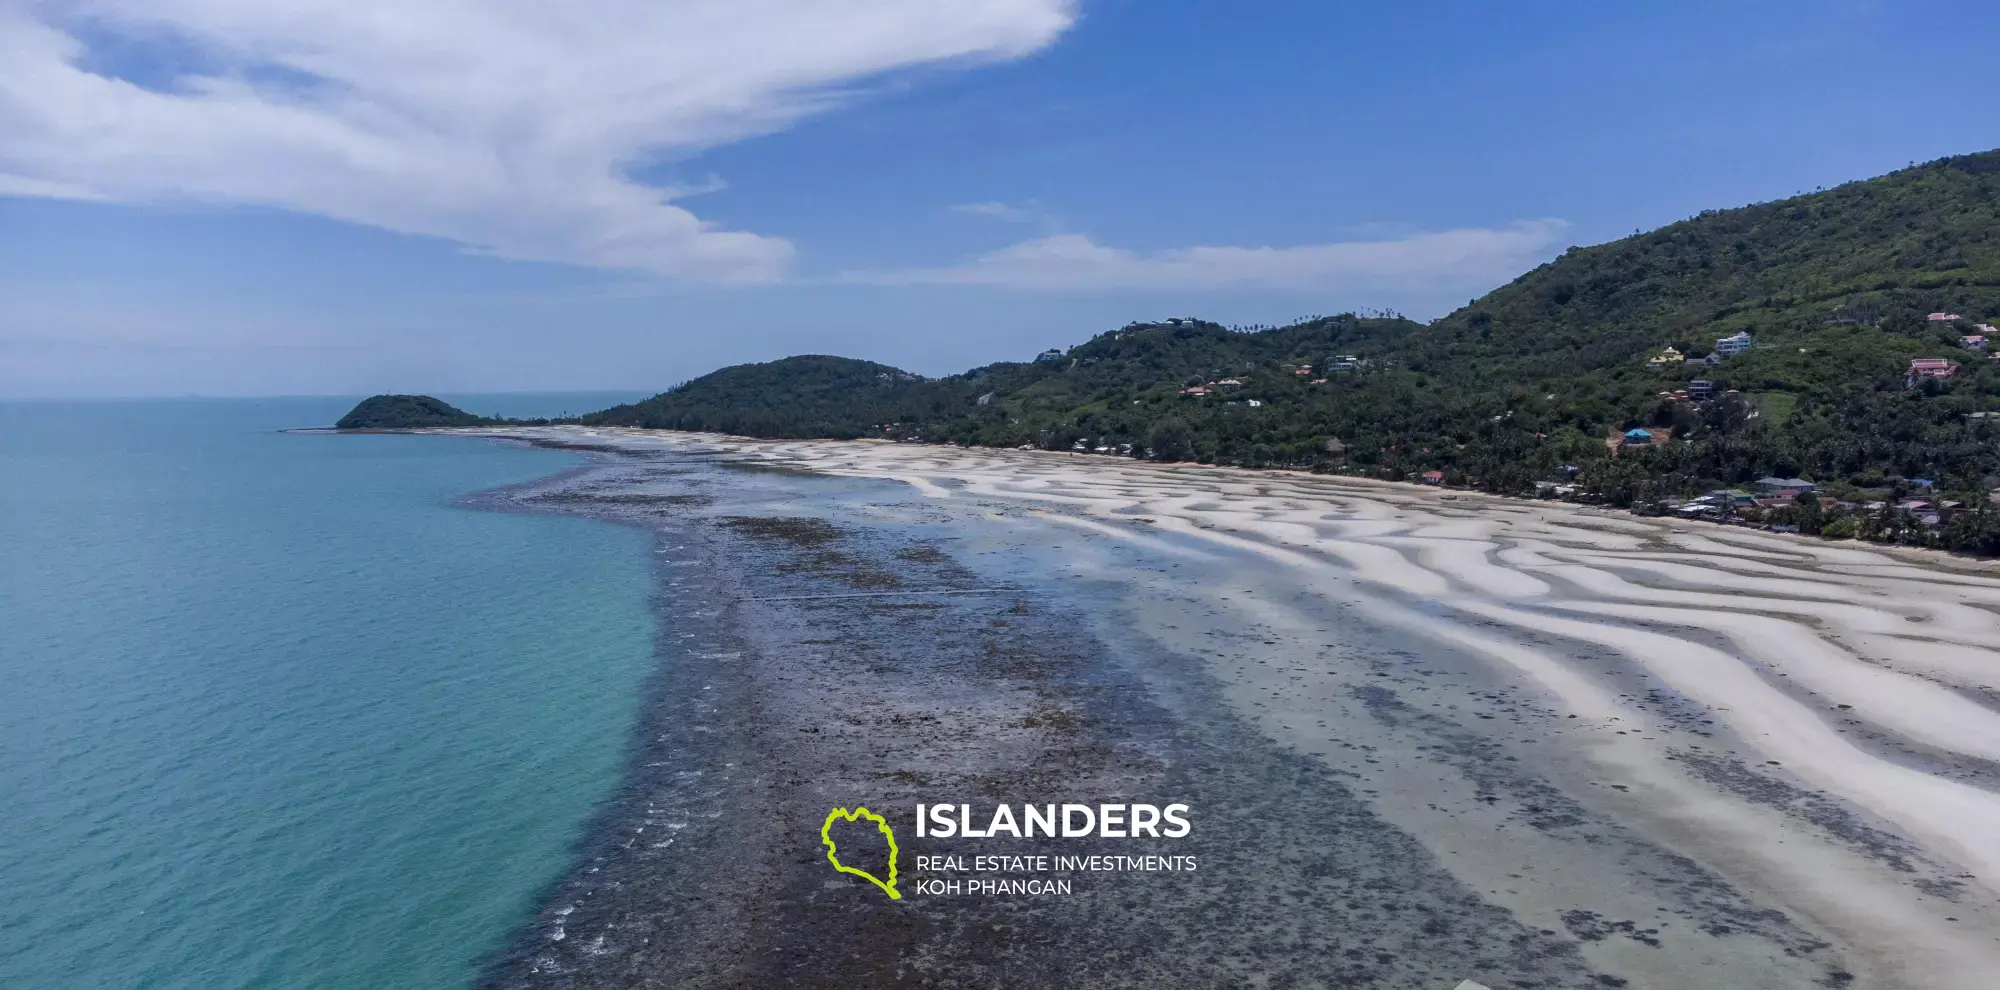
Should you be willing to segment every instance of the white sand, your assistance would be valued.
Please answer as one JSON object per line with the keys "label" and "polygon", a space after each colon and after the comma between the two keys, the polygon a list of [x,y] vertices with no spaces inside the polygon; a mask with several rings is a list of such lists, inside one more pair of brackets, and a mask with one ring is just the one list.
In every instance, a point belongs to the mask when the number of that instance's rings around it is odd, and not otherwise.
{"label": "white sand", "polygon": [[[2000,685],[2000,570],[1931,555],[1801,539],[1547,503],[1529,503],[1354,479],[1188,466],[1165,467],[1106,457],[875,443],[759,442],[714,436],[607,429],[588,431],[597,442],[720,452],[829,473],[904,481],[929,499],[999,501],[1034,507],[1067,527],[1171,554],[1242,554],[1294,575],[1298,589],[1351,603],[1368,594],[1367,617],[1479,656],[1533,686],[1559,711],[1550,729],[1597,763],[1643,785],[1620,796],[1636,820],[1655,820],[1679,848],[1872,949],[1887,985],[1986,988],[2000,968],[2000,801],[1990,764],[2000,764],[2000,711],[1975,689]],[[1716,790],[1664,757],[1665,739],[1686,742],[1606,679],[1604,650],[1675,695],[1705,708],[1739,759],[1812,792],[1831,795],[1881,828],[1903,836],[1972,885],[1958,904],[1923,896],[1880,865],[1769,810]],[[1592,644],[1594,652],[1549,643]]]}

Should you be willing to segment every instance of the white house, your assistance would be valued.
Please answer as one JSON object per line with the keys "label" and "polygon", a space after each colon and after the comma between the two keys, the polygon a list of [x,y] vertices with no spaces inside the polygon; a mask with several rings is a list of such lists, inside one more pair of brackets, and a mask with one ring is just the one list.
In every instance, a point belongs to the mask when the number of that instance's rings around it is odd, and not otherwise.
{"label": "white house", "polygon": [[1726,357],[1738,355],[1747,351],[1752,347],[1753,337],[1747,332],[1739,332],[1729,337],[1719,338],[1716,342],[1714,353]]}

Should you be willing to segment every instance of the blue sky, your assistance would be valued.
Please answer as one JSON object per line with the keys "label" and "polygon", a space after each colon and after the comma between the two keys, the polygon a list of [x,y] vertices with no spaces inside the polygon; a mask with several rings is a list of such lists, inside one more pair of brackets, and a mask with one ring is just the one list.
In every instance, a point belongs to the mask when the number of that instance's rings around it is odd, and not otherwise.
{"label": "blue sky", "polygon": [[0,396],[657,389],[725,364],[805,352],[848,354],[936,375],[1075,342],[1133,319],[1189,315],[1264,324],[1364,306],[1432,318],[1577,243],[1597,243],[1711,208],[1769,199],[2000,143],[1999,8],[1979,3],[1243,3],[1112,0],[603,0],[595,5],[367,0],[53,0],[0,6]]}

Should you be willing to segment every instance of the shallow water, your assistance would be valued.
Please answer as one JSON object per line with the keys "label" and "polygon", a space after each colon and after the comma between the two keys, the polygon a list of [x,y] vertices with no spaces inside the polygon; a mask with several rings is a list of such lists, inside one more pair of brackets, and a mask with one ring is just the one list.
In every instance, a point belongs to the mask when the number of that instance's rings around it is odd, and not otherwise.
{"label": "shallow water", "polygon": [[[286,435],[278,429],[332,421],[350,403],[336,399],[0,403],[0,764],[0,987],[447,987],[468,985],[569,863],[574,840],[618,778],[654,640],[645,534],[581,519],[472,511],[452,504],[459,494],[545,475],[582,462],[579,455],[430,437]],[[471,407],[528,415],[606,404],[602,397],[503,397]]]}

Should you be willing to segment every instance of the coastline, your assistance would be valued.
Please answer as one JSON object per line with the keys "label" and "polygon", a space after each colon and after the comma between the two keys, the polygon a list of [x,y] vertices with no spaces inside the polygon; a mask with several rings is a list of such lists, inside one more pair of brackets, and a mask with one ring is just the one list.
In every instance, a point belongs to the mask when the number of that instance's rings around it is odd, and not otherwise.
{"label": "coastline", "polygon": [[[1493,967],[1492,949],[1453,959],[1422,939],[1367,953],[1343,986],[1532,975],[1550,985],[1655,985],[1706,952],[1744,986],[1847,985],[1967,987],[1993,958],[1994,896],[1975,831],[2000,765],[1991,689],[1977,683],[2000,640],[1980,604],[2000,600],[2000,582],[1894,555],[1727,530],[1714,534],[1583,509],[1273,472],[1081,464],[1068,457],[841,442],[786,443],[636,431],[549,428],[437,431],[595,449],[623,465],[549,484],[574,498],[531,505],[701,533],[701,572],[742,599],[776,582],[799,595],[858,588],[911,569],[891,548],[831,568],[801,566],[800,548],[714,524],[742,472],[714,461],[779,470],[806,485],[863,485],[876,516],[786,490],[769,518],[835,517],[844,542],[894,541],[913,517],[978,543],[968,509],[1004,507],[994,528],[1065,534],[1088,546],[1102,600],[1082,609],[1074,580],[1017,581],[1017,593],[1050,624],[1010,649],[1029,657],[1068,636],[1079,661],[1052,682],[1054,698],[1113,683],[1135,717],[1072,707],[1058,720],[1098,749],[1155,753],[1206,720],[1210,759],[1284,777],[1286,791],[1372,839],[1312,837],[1303,822],[1269,848],[1374,850],[1366,858],[1397,865],[1389,884],[1431,889],[1428,916],[1534,945]],[[719,659],[697,667],[662,642],[660,685],[647,696],[642,761],[590,840],[591,851],[488,980],[490,986],[735,985],[1064,985],[1088,954],[1054,950],[1086,929],[1154,939],[1177,920],[1079,898],[1040,912],[929,902],[917,920],[832,891],[810,856],[794,862],[800,802],[843,803],[829,782],[866,764],[853,739],[801,757],[797,730],[838,723],[817,697],[783,687],[829,660],[795,644],[904,639],[891,655],[946,655],[953,646],[905,619],[871,625],[860,608],[717,601]],[[596,921],[574,892],[685,886],[669,857],[594,887],[620,829],[663,827],[636,800],[679,792],[636,771],[648,764],[720,759],[718,733],[669,730],[724,714],[737,767],[796,766],[812,775],[739,777],[706,792],[740,820],[787,824],[704,847],[711,861],[763,864],[695,910],[658,906]],[[892,720],[993,701],[992,670],[879,683],[861,698],[898,697]],[[960,773],[995,778],[1063,748],[1048,732],[1020,731],[1033,706],[999,712]],[[1692,941],[1609,910],[1553,910],[1559,900],[1619,902],[1592,887],[1620,874],[1657,880],[1659,911],[1689,919]],[[1025,579],[1033,547],[967,552],[933,540],[931,570],[965,591],[1001,556]],[[782,945],[861,945],[841,983],[823,966],[770,969],[741,961]],[[1391,913],[1300,895],[1284,909],[1372,931],[1368,945],[1394,941]],[[1132,555],[1271,583],[1247,601],[1130,565]],[[1297,884],[1246,855],[1213,875],[1230,913],[1242,913],[1244,891]],[[1496,844],[1504,853],[1577,858],[1568,875],[1531,879],[1468,861]],[[1179,626],[1195,605],[1214,610],[1211,634],[1258,639],[1231,667]],[[1243,783],[1209,796],[1206,808],[1245,808],[1237,831],[1269,831],[1280,817]],[[1323,980],[1353,947],[1299,938],[1289,973]],[[677,957],[716,962],[703,972],[606,971],[589,960]],[[933,607],[933,630],[979,628],[978,594]],[[688,693],[725,675],[729,703],[668,718]],[[1444,680],[1466,683],[1488,711],[1418,702]],[[908,803],[925,789],[888,787],[900,764],[842,784]],[[1373,630],[1344,659],[1304,661],[1349,624]],[[1112,776],[1192,787],[1185,754],[1147,777],[1138,762]],[[883,741],[867,731],[884,752],[934,754],[938,740],[918,732]],[[616,939],[644,927],[681,950],[635,954]],[[1360,737],[1405,765],[1380,788],[1381,757],[1353,758]],[[601,955],[550,956],[553,925]],[[1270,935],[1201,929],[1196,941],[1257,945]],[[1459,777],[1419,801],[1415,768]],[[1079,763],[1058,759],[1044,780],[1092,781]],[[686,601],[662,560],[660,608]],[[1822,713],[1828,696],[1853,694],[1865,706]],[[708,492],[665,490],[693,468]],[[1247,976],[1227,968],[1192,970],[1211,982]],[[1128,967],[1092,981],[1141,984]],[[792,628],[789,640],[758,640],[755,629]],[[1476,808],[1498,815],[1477,829],[1464,820]],[[1495,739],[1495,720],[1526,736]]]}

